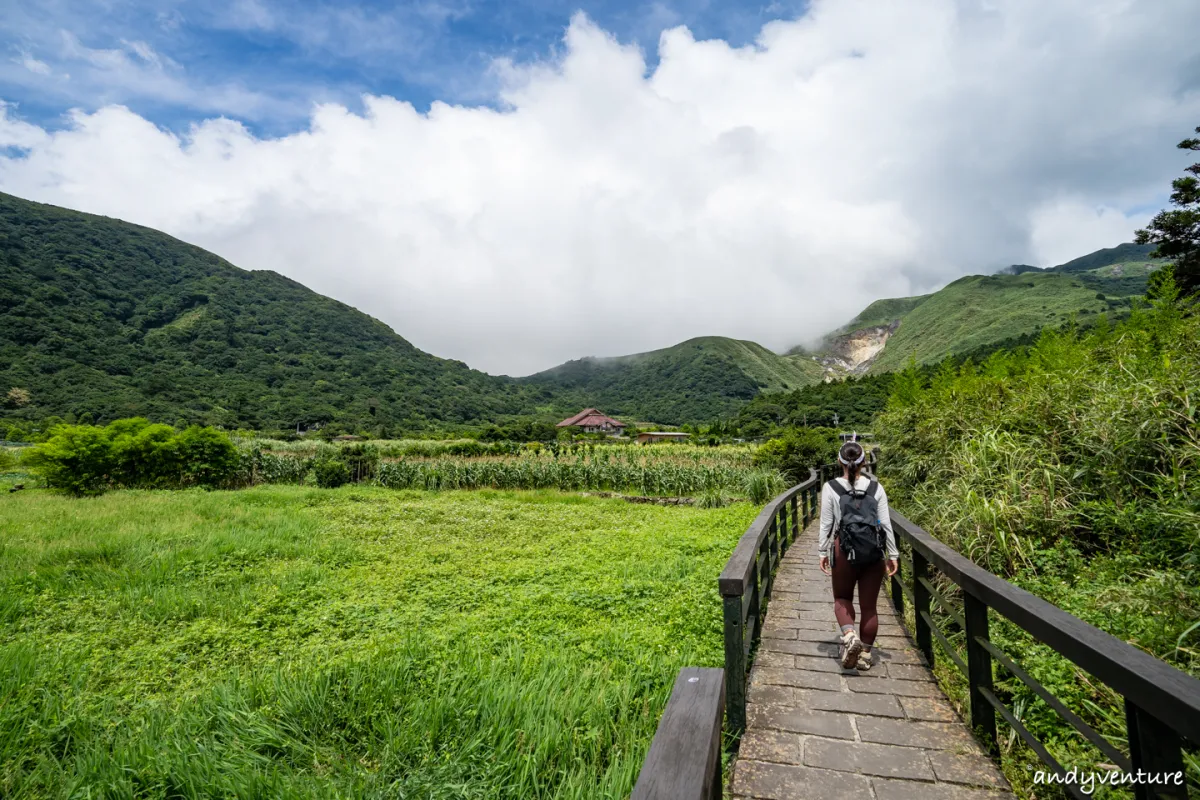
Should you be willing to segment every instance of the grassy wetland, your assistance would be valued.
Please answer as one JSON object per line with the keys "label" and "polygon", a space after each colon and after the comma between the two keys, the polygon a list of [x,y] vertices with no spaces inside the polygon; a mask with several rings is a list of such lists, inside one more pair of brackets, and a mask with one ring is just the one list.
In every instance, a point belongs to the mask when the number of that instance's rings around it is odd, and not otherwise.
{"label": "grassy wetland", "polygon": [[642,505],[551,491],[426,492],[357,485],[331,491],[301,486],[261,486],[234,492],[125,490],[80,500],[36,490],[2,495],[0,509],[0,794],[8,797],[623,797],[631,788],[679,666],[721,664],[720,612],[713,579],[757,509],[744,503],[717,509]]}

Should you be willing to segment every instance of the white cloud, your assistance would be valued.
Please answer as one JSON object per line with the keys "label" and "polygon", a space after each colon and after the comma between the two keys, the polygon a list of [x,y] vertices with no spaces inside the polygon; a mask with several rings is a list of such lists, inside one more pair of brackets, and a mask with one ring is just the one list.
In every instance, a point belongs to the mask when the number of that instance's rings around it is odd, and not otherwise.
{"label": "white cloud", "polygon": [[423,349],[495,372],[526,373],[574,357],[635,352],[706,334],[732,335],[780,349],[838,326],[873,299],[925,291],[965,273],[1019,262],[1052,263],[1130,238],[1139,221],[1114,210],[1152,203],[1183,165],[1172,146],[1200,117],[1191,32],[1200,27],[1200,6],[1189,0],[1148,4],[1113,0],[876,3],[869,0],[825,1],[795,22],[771,22],[753,47],[732,48],[722,41],[697,41],[682,27],[663,33],[657,69],[580,16],[572,21],[559,59],[529,66],[498,65],[503,110],[435,104],[426,116],[389,97],[368,97],[362,116],[335,105],[318,106],[306,131],[262,140],[230,120],[211,120],[178,138],[119,106],[76,115],[68,129],[51,133],[0,121],[0,149],[18,136],[29,152],[0,159],[0,188],[15,194],[148,224],[214,250],[245,268],[273,269],[379,317]]}
{"label": "white cloud", "polygon": [[52,71],[50,66],[46,63],[34,57],[28,53],[22,53],[19,58],[12,60],[23,67],[30,72],[39,75],[50,75]]}
{"label": "white cloud", "polygon": [[1089,206],[1077,200],[1059,200],[1037,209],[1032,216],[1031,243],[1038,265],[1055,266],[1102,247],[1112,247],[1132,239],[1130,232],[1146,225],[1153,215],[1149,213],[1127,214],[1117,209],[1105,206]]}

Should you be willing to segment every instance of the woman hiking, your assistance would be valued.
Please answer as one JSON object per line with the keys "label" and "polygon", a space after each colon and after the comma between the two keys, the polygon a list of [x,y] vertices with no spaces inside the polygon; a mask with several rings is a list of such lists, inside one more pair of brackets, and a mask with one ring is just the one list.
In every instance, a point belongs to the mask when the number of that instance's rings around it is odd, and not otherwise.
{"label": "woman hiking", "polygon": [[[831,480],[822,488],[819,548],[821,571],[831,576],[835,615],[841,630],[840,664],[845,669],[869,670],[872,665],[871,649],[878,631],[877,601],[885,574],[890,577],[896,573],[899,556],[891,524],[886,493],[879,483],[861,474],[866,452],[859,443],[852,441],[842,445],[837,459],[843,470],[842,477]],[[861,616],[861,633],[855,630],[854,590],[857,585]]]}

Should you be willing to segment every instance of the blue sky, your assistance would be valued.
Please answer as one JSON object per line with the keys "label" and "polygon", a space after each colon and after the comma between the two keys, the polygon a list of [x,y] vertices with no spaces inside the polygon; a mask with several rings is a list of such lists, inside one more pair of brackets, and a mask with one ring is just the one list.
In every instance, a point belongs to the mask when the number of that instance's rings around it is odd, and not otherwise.
{"label": "blue sky", "polygon": [[[419,348],[493,372],[523,375],[575,357],[640,352],[709,334],[749,339],[781,351],[842,325],[875,299],[927,293],[956,278],[1019,263],[1049,266],[1129,240],[1165,202],[1165,192],[1190,160],[1173,146],[1200,123],[1200,61],[1196,58],[1197,0],[816,0],[800,5],[673,0],[648,4],[593,0],[577,5],[439,0],[395,5],[256,0],[171,0],[153,5],[125,0],[8,0],[0,29],[0,191],[153,227],[215,252],[244,269],[272,269],[385,321]],[[674,297],[649,313],[634,298],[644,289]]]}
{"label": "blue sky", "polygon": [[63,112],[76,107],[90,112],[105,104],[121,104],[162,126],[178,130],[197,120],[222,114],[242,121],[260,135],[280,135],[304,126],[313,102],[335,101],[357,111],[363,93],[387,95],[410,102],[423,111],[433,101],[486,105],[495,101],[493,62],[500,57],[519,64],[554,58],[573,13],[581,11],[622,42],[639,44],[652,68],[661,31],[686,24],[698,39],[720,38],[736,46],[752,41],[765,22],[803,14],[802,0],[784,0],[720,3],[698,0],[644,3],[621,0],[590,0],[570,4],[547,1],[427,0],[423,2],[308,2],[301,0],[241,0],[141,2],[134,0],[44,0],[38,3],[13,4],[0,19],[0,99],[16,105],[15,116],[49,129],[64,124]]}

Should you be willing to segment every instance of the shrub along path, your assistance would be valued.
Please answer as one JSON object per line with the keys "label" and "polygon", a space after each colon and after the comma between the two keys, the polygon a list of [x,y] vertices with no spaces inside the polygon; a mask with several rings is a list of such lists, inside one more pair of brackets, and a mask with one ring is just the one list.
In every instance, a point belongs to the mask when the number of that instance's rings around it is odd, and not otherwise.
{"label": "shrub along path", "polygon": [[877,663],[868,671],[842,670],[837,662],[838,637],[829,578],[820,571],[816,547],[818,522],[805,530],[781,561],[751,674],[747,726],[733,770],[732,793],[735,798],[770,798],[774,800],[875,797],[879,800],[963,798],[970,800],[1009,800],[1008,784],[946,699],[889,605],[881,594],[880,627],[874,650]]}

